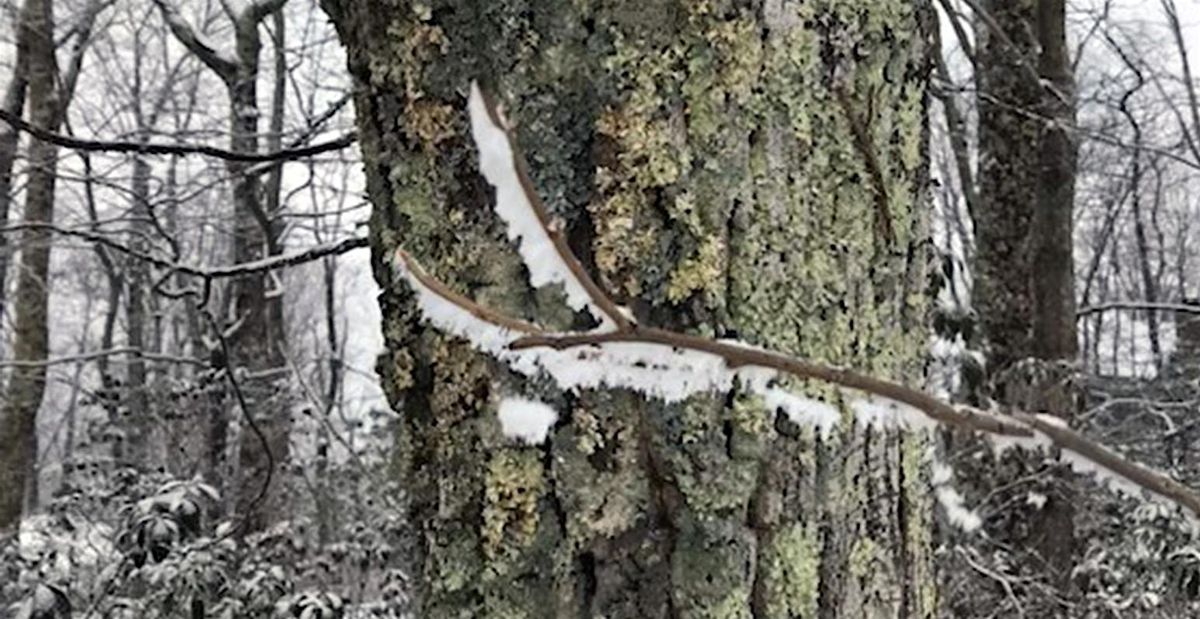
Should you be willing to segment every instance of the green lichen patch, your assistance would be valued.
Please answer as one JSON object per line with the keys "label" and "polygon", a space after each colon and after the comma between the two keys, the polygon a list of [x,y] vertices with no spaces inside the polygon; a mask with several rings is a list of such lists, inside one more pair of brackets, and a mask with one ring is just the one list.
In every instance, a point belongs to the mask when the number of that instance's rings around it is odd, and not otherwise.
{"label": "green lichen patch", "polygon": [[819,533],[810,525],[797,523],[786,525],[773,532],[759,552],[763,555],[759,565],[761,571],[759,575],[765,592],[767,617],[817,617],[822,549]]}
{"label": "green lichen patch", "polygon": [[753,534],[738,523],[726,522],[703,524],[685,519],[678,529],[671,564],[673,596],[681,616],[703,619],[741,619],[750,617],[750,597],[753,586],[755,542]]}

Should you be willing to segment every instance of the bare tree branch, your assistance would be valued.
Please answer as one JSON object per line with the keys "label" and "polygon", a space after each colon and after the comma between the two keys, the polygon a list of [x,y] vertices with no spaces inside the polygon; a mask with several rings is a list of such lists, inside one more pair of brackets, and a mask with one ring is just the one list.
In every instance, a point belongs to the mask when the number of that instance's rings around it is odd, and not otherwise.
{"label": "bare tree branch", "polygon": [[259,260],[226,266],[209,268],[179,263],[131,248],[102,234],[89,230],[72,229],[57,225],[35,222],[27,222],[0,228],[0,234],[29,230],[43,230],[66,236],[79,238],[92,242],[174,273],[178,273],[208,280],[229,278],[262,273],[318,260],[326,256],[337,255],[368,246],[368,238],[353,237],[334,243],[314,246],[295,253],[270,256]]}
{"label": "bare tree branch", "polygon": [[166,0],[154,0],[168,26],[177,39],[182,44],[227,83],[231,83],[236,79],[238,64],[236,59],[219,51],[199,33],[190,26],[176,8]]}
{"label": "bare tree branch", "polygon": [[29,134],[38,139],[55,145],[80,151],[153,155],[201,155],[227,161],[258,163],[271,163],[299,159],[346,148],[356,142],[356,134],[352,131],[332,140],[304,147],[290,148],[268,153],[244,153],[203,145],[160,144],[131,141],[105,141],[81,139],[41,129],[0,108],[0,119],[16,129]]}
{"label": "bare tree branch", "polygon": [[1193,79],[1187,48],[1183,35],[1176,7],[1173,0],[1162,0],[1162,4],[1180,57],[1183,81],[1188,100],[1192,122],[1192,126],[1190,130],[1180,117],[1180,128],[1191,151],[1196,158],[1198,164],[1200,164],[1200,148],[1197,144],[1200,135],[1200,99],[1198,99],[1195,83]]}
{"label": "bare tree branch", "polygon": [[1083,318],[1095,314],[1111,311],[1123,310],[1136,311],[1158,310],[1163,311],[1169,311],[1192,314],[1200,314],[1200,305],[1194,305],[1182,303],[1135,301],[1114,301],[1082,307],[1076,313],[1076,318]]}
{"label": "bare tree branch", "polygon": [[42,360],[14,360],[0,361],[0,367],[7,368],[15,367],[28,368],[46,367],[90,361],[113,356],[130,356],[153,361],[191,365],[207,367],[207,362],[191,357],[172,356],[148,352],[142,349],[133,347],[119,347],[92,351],[72,355],[53,357]]}
{"label": "bare tree branch", "polygon": [[[1064,450],[1064,457],[1079,471],[1108,471],[1143,489],[1168,499],[1200,516],[1200,495],[1166,475],[1134,462],[1069,428],[1057,417],[1013,410],[1002,416],[967,406],[956,406],[918,389],[844,368],[830,366],[743,344],[628,323],[618,324],[616,330],[553,333],[482,306],[453,291],[421,270],[420,265],[401,249],[396,248],[396,265],[408,274],[407,282],[420,294],[440,297],[439,303],[449,303],[488,324],[516,334],[498,349],[492,344],[474,343],[492,354],[541,348],[556,350],[579,350],[603,348],[607,345],[638,344],[675,353],[694,352],[717,357],[731,371],[747,368],[762,368],[804,380],[815,380],[875,396],[912,407],[939,424],[1016,440],[1030,446],[1053,446]],[[537,209],[536,193],[526,174],[522,174],[520,186],[527,194],[529,208]],[[458,336],[472,338],[471,328],[458,326],[452,321],[441,323]],[[501,127],[500,117],[490,98],[485,100],[492,121]],[[514,148],[512,155],[517,168],[524,171],[526,163]],[[607,307],[617,306],[605,296],[593,300]],[[537,221],[550,232],[550,222],[539,212]],[[424,311],[440,312],[439,305],[426,305]],[[571,276],[580,277],[578,269],[572,267]],[[605,295],[597,287],[594,294]],[[570,252],[564,245],[558,251]]]}

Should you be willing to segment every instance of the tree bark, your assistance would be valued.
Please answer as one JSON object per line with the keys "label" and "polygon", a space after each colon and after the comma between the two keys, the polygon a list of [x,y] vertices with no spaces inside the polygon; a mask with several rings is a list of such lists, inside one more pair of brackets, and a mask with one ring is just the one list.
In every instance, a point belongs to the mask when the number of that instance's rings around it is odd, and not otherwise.
{"label": "tree bark", "polygon": [[1034,312],[1033,329],[1033,354],[1040,359],[1074,361],[1078,354],[1078,338],[1075,312],[1073,242],[1073,206],[1075,194],[1076,146],[1072,137],[1075,124],[1074,79],[1066,37],[1065,0],[1039,0],[1037,4],[1036,29],[1038,48],[1038,73],[1042,80],[1040,113],[1044,119],[1039,142],[1035,211],[1032,219],[1033,281]]}
{"label": "tree bark", "polygon": [[1000,370],[1033,353],[1032,330],[1034,303],[1031,277],[1033,261],[1029,239],[1037,199],[1035,179],[1039,177],[1039,140],[1042,124],[1031,112],[1041,108],[1041,88],[1030,72],[1030,65],[1036,58],[1035,20],[1037,0],[989,0],[981,3],[990,20],[980,18],[976,33],[977,59],[979,166],[979,205],[975,223],[976,247],[974,302],[987,343],[989,368]]}
{"label": "tree bark", "polygon": [[[34,468],[38,450],[36,418],[45,390],[46,367],[42,366],[14,368],[10,376],[0,422],[0,530],[18,522],[27,497],[36,497],[36,472]],[[33,361],[45,359],[48,353],[47,302],[51,237],[46,230],[26,230],[21,238],[15,306],[13,359]],[[51,0],[26,0],[20,15],[20,37],[26,44],[30,122],[40,128],[55,132],[63,116],[57,88],[58,76],[55,54],[53,9]],[[53,222],[57,148],[48,142],[31,141],[28,152],[29,168],[25,199],[24,222]]]}
{"label": "tree bark", "polygon": [[[531,164],[535,184],[586,264],[644,322],[725,337],[896,377],[916,378],[925,337],[924,242],[925,117],[932,17],[928,3],[904,1],[555,3],[437,0],[415,8],[388,1],[326,0],[357,84],[356,109],[374,215],[371,230],[387,348],[379,363],[390,402],[403,414],[400,463],[411,496],[410,519],[420,530],[413,574],[422,617],[509,616],[542,617],[932,617],[937,599],[930,566],[928,490],[919,463],[926,444],[918,438],[859,431],[822,442],[743,395],[693,398],[676,406],[647,401],[625,391],[560,394],[539,381],[524,384],[470,347],[419,324],[410,292],[388,271],[387,256],[400,245],[444,280],[482,302],[553,326],[583,326],[554,293],[529,291],[516,253],[488,208],[493,192],[478,174],[465,112],[468,84],[478,78],[498,92]],[[500,395],[531,392],[555,404],[561,417],[546,445],[521,448],[503,437],[493,411]]]}
{"label": "tree bark", "polygon": [[[15,128],[5,124],[0,129],[0,225],[7,225],[13,194],[13,173],[19,141],[20,132]],[[18,118],[22,116],[27,92],[27,42],[21,37],[18,29],[16,58],[13,71],[6,89],[2,104],[5,111]],[[7,272],[10,259],[7,235],[0,234],[0,320],[5,316],[7,288]]]}
{"label": "tree bark", "polygon": [[[1069,420],[1076,407],[1071,366],[1053,362],[1074,360],[1077,354],[1072,231],[1075,168],[1073,76],[1065,38],[1065,7],[1062,0],[981,1],[976,47],[979,118],[979,205],[975,224],[976,240],[974,301],[988,349],[988,368],[995,400],[1021,409],[1053,412]],[[1004,508],[995,510],[987,524],[990,541],[976,541],[1032,553],[1009,560],[1011,570],[1046,578],[1066,592],[1076,555],[1075,498],[1066,487],[1062,467],[1048,467],[1039,455],[1006,454],[1001,468],[971,465],[973,482],[1009,489],[990,496]],[[960,613],[980,612],[994,601],[973,591],[951,604]],[[1012,492],[1044,494],[1045,505],[1031,506],[1022,500],[1008,501]],[[989,583],[998,604],[1008,604],[1002,592]]]}

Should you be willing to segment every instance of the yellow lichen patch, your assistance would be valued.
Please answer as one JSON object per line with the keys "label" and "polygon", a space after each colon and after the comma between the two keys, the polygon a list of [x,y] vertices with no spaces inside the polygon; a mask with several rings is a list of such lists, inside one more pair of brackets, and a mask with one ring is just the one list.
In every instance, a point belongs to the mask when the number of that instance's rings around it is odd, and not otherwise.
{"label": "yellow lichen patch", "polygon": [[817,615],[820,580],[820,568],[822,549],[819,535],[812,527],[801,524],[792,524],[782,528],[771,537],[763,550],[764,559],[760,564],[764,586],[767,592],[768,617],[812,617]]}
{"label": "yellow lichen patch", "polygon": [[576,433],[575,448],[582,453],[589,455],[595,452],[597,448],[604,446],[606,440],[601,431],[601,422],[587,407],[579,406],[573,410],[572,421]]}
{"label": "yellow lichen patch", "polygon": [[554,485],[561,508],[566,515],[567,536],[575,548],[585,547],[598,538],[610,538],[630,529],[643,509],[647,488],[638,464],[640,455],[637,431],[633,426],[642,411],[635,409],[632,395],[587,394],[573,412],[569,430],[557,437],[554,446]]}
{"label": "yellow lichen patch", "polygon": [[517,451],[505,450],[496,453],[489,460],[484,481],[483,538],[485,552],[489,558],[497,558],[505,547],[524,547],[533,537],[538,525],[538,502],[544,490],[544,478],[537,451],[527,450]]}
{"label": "yellow lichen patch", "polygon": [[746,587],[739,587],[726,595],[706,616],[716,619],[749,619],[753,616],[749,606],[750,592]]}
{"label": "yellow lichen patch", "polygon": [[411,355],[407,349],[401,348],[391,355],[392,369],[389,377],[392,389],[402,390],[411,387],[414,383],[412,378],[413,360]]}
{"label": "yellow lichen patch", "polygon": [[901,443],[904,491],[904,503],[901,507],[906,513],[906,542],[911,557],[914,579],[922,584],[919,589],[917,616],[930,617],[935,615],[937,608],[937,597],[936,578],[931,568],[932,562],[931,556],[933,525],[931,515],[932,505],[929,489],[929,481],[925,466],[925,455],[929,447],[930,440],[927,434],[922,433],[901,438]]}
{"label": "yellow lichen patch", "polygon": [[728,410],[729,417],[735,429],[754,435],[764,435],[771,426],[772,416],[764,413],[764,405],[761,397],[747,393],[739,393]]}
{"label": "yellow lichen patch", "polygon": [[[443,30],[440,26],[423,23],[410,24],[396,41],[402,41],[402,58],[403,66],[414,68],[431,66],[433,60],[447,51],[449,44],[448,40]],[[418,99],[424,94],[416,78],[418,74],[416,70],[405,72],[405,88],[410,100]]]}
{"label": "yellow lichen patch", "polygon": [[763,58],[759,25],[752,19],[737,19],[725,21],[718,21],[705,34],[705,38],[714,47],[721,62],[717,75],[718,83],[723,94],[730,100],[739,104],[745,104],[749,102],[755,86],[758,82]]}
{"label": "yellow lichen patch", "polygon": [[406,132],[417,139],[424,148],[434,149],[443,141],[456,135],[454,120],[458,112],[450,105],[442,104],[426,99],[420,99],[410,104],[406,110],[404,117]]}
{"label": "yellow lichen patch", "polygon": [[439,337],[434,347],[432,362],[439,383],[445,385],[454,385],[456,388],[442,388],[430,393],[430,405],[435,412],[444,413],[447,419],[466,416],[486,406],[488,401],[480,399],[480,394],[485,392],[479,386],[490,384],[491,369],[486,358],[477,355],[465,344],[455,338]]}
{"label": "yellow lichen patch", "polygon": [[672,273],[670,282],[667,289],[667,298],[674,302],[682,301],[695,291],[709,290],[720,284],[724,272],[725,246],[719,237],[711,236],[706,238],[695,254],[682,262]]}
{"label": "yellow lichen patch", "polygon": [[874,572],[881,550],[875,541],[867,537],[859,536],[853,543],[848,561],[849,574],[858,579],[869,579]]}
{"label": "yellow lichen patch", "polygon": [[619,191],[592,205],[591,210],[597,223],[597,232],[594,248],[597,267],[613,289],[632,297],[638,296],[641,292],[641,286],[636,274],[635,267],[651,255],[654,243],[655,227],[635,224],[637,214],[642,208],[643,197],[639,194],[627,191]]}

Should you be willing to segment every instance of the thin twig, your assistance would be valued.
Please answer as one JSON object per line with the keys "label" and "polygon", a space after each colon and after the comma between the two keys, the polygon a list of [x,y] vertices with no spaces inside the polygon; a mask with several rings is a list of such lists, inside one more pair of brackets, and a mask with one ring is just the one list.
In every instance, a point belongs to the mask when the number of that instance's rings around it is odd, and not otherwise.
{"label": "thin twig", "polygon": [[1094,314],[1117,310],[1131,310],[1136,311],[1155,310],[1194,314],[1200,315],[1200,305],[1166,302],[1130,301],[1114,301],[1081,307],[1076,312],[1076,318],[1083,318]]}
{"label": "thin twig", "polygon": [[255,163],[288,161],[344,149],[354,144],[357,138],[356,133],[350,132],[332,140],[303,147],[285,149],[273,152],[259,153],[237,152],[206,145],[168,144],[131,141],[105,141],[76,138],[39,128],[0,108],[0,119],[19,131],[27,133],[40,140],[62,147],[80,151],[115,153],[130,153],[146,155],[175,155],[179,156],[200,155],[227,161]]}
{"label": "thin twig", "polygon": [[0,228],[0,234],[25,230],[47,230],[58,234],[80,238],[95,243],[169,271],[206,279],[221,279],[262,273],[314,261],[332,255],[337,255],[368,246],[370,240],[360,237],[351,237],[335,243],[314,246],[299,252],[268,257],[263,259],[225,266],[209,268],[179,263],[131,248],[102,234],[87,230],[74,229],[40,222],[26,222]]}
{"label": "thin twig", "polygon": [[128,347],[119,347],[85,352],[79,354],[49,358],[42,360],[16,360],[0,361],[0,368],[12,367],[33,368],[83,362],[114,356],[130,356],[151,361],[201,366],[206,368],[207,363],[198,359],[187,357],[173,356],[147,352],[140,348]]}
{"label": "thin twig", "polygon": [[456,292],[435,278],[427,274],[422,267],[403,250],[396,249],[396,258],[402,265],[419,283],[443,298],[466,310],[479,319],[492,324],[501,326],[517,332],[534,335],[544,332],[535,325],[503,314],[481,305]]}

